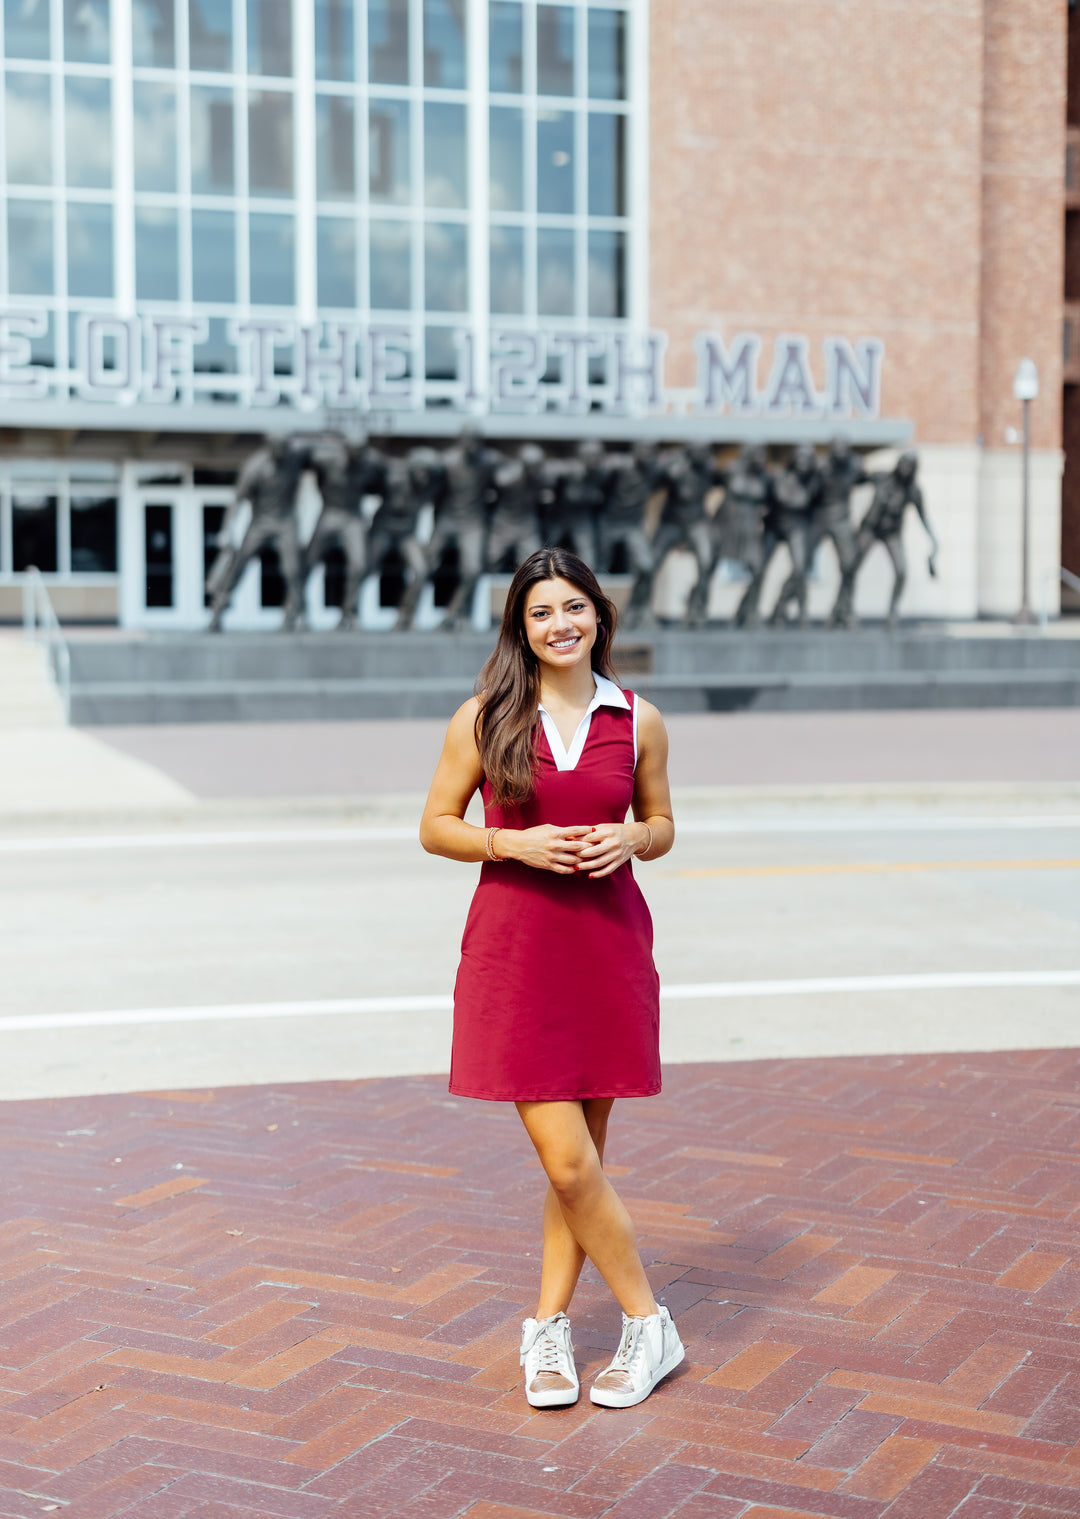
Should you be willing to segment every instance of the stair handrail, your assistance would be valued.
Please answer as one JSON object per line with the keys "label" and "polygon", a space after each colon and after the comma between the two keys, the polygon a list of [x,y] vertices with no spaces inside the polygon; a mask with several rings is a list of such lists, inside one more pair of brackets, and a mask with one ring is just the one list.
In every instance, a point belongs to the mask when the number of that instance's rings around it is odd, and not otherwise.
{"label": "stair handrail", "polygon": [[44,648],[49,672],[59,694],[65,724],[70,724],[71,704],[71,676],[70,653],[43,576],[37,566],[30,566],[23,572],[22,587],[23,628],[25,640]]}
{"label": "stair handrail", "polygon": [[1055,579],[1080,594],[1080,577],[1063,566],[1057,568],[1045,570],[1042,576],[1040,603],[1038,614],[1038,624],[1041,632],[1046,633],[1049,621],[1050,589]]}

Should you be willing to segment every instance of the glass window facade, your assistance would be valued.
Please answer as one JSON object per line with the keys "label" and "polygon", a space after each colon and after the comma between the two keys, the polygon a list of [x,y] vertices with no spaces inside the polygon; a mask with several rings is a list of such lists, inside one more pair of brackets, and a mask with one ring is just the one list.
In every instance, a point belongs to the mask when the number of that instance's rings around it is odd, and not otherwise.
{"label": "glass window facade", "polygon": [[44,574],[64,582],[115,576],[118,570],[119,479],[115,466],[98,463],[35,463],[13,460],[0,462],[0,584],[34,566]]}
{"label": "glass window facade", "polygon": [[450,366],[452,328],[508,319],[511,326],[644,322],[631,308],[635,263],[645,242],[644,211],[634,200],[631,168],[635,29],[645,27],[644,0],[310,0],[122,0],[44,0],[3,0],[3,197],[0,299],[43,312],[49,331],[34,339],[35,355],[64,375],[74,363],[78,313],[136,304],[199,319],[195,370],[218,375],[234,367],[229,325],[254,313],[293,319],[298,300],[363,321],[387,315],[413,333],[417,373],[444,379]]}

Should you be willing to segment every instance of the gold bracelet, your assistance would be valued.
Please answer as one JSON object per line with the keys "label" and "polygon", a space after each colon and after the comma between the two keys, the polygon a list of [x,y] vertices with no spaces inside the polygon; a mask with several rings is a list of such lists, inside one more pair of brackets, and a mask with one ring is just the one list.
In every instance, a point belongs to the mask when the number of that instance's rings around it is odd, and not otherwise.
{"label": "gold bracelet", "polygon": [[493,837],[502,829],[498,826],[490,827],[486,835],[485,848],[487,856],[492,862],[499,863],[505,862],[495,854],[493,847]]}
{"label": "gold bracelet", "polygon": [[642,858],[651,850],[653,842],[653,833],[651,827],[645,823],[641,824],[646,828],[648,835],[648,839],[644,849],[639,849],[634,852],[637,857]]}

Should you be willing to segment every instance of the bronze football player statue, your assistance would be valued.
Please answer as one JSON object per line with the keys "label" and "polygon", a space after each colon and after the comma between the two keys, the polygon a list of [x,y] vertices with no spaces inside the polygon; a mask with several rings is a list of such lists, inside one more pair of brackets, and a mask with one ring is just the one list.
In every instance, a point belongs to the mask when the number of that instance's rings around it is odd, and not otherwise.
{"label": "bronze football player statue", "polygon": [[[267,546],[276,550],[286,590],[282,631],[290,631],[304,624],[302,562],[296,506],[302,477],[310,464],[310,449],[306,439],[277,439],[257,450],[243,467],[218,537],[219,551],[207,577],[206,590],[211,599],[211,618],[207,631],[218,632],[233,593],[249,563]],[[252,516],[239,547],[233,549],[228,542],[229,531],[245,501],[250,505]]]}
{"label": "bronze football player statue", "polygon": [[913,451],[903,452],[893,471],[873,473],[874,491],[871,505],[859,528],[857,537],[858,567],[876,542],[882,542],[889,556],[894,570],[894,581],[885,626],[892,628],[897,625],[899,604],[907,579],[907,560],[902,538],[903,520],[908,506],[914,508],[930,541],[931,550],[927,560],[930,576],[936,576],[939,543],[927,518],[921,489],[916,481],[917,457]]}
{"label": "bronze football player statue", "polygon": [[304,582],[330,549],[337,546],[345,557],[346,571],[339,630],[351,630],[357,627],[359,594],[368,563],[365,548],[366,529],[362,506],[365,496],[384,496],[386,485],[386,462],[381,452],[366,442],[348,444],[341,437],[331,436],[312,445],[310,458],[322,500],[322,509],[303,556]]}

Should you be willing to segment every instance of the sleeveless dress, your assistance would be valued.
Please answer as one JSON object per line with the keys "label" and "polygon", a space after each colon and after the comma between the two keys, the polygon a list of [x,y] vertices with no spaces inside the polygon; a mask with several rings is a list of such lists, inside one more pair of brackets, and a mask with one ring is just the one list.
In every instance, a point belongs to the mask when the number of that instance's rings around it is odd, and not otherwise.
{"label": "sleeveless dress", "polygon": [[[465,927],[455,991],[450,1093],[488,1100],[572,1100],[655,1095],[661,1087],[659,1051],[659,982],[652,956],[652,919],[628,861],[610,875],[593,881],[586,874],[562,875],[506,860],[484,863]],[[537,775],[533,797],[520,807],[496,807],[486,781],[483,789],[486,825],[522,829],[545,823],[564,826],[623,822],[631,805],[636,761],[637,700],[597,674],[597,692],[568,752],[543,707],[537,741]]]}

